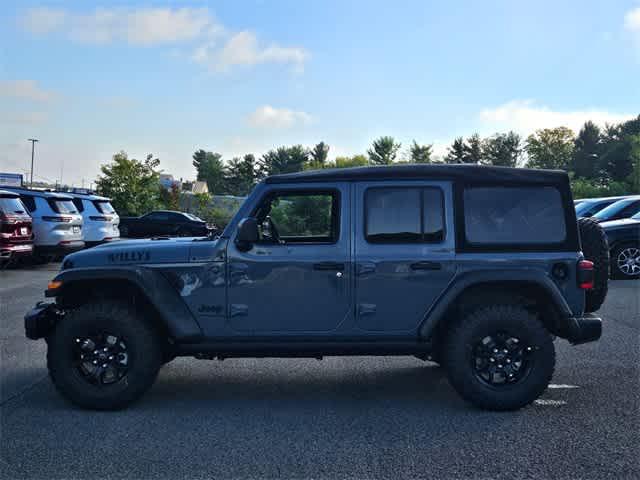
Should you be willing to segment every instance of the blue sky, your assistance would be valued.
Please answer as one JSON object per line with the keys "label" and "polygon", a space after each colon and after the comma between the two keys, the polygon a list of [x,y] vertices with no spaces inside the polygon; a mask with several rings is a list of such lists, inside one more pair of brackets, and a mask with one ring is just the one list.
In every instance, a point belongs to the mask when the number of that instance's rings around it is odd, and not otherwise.
{"label": "blue sky", "polygon": [[300,143],[310,146],[322,139],[331,145],[330,157],[365,152],[373,137],[392,134],[407,147],[412,139],[431,144],[439,155],[456,135],[486,134],[513,129],[526,136],[538,128],[565,125],[575,129],[588,118],[600,123],[620,121],[640,113],[640,1],[514,1],[256,1],[193,3],[73,2],[4,2],[0,25],[0,171],[19,171],[29,168],[30,148],[26,138],[37,137],[36,177],[78,184],[91,182],[113,153],[122,149],[139,159],[150,151],[160,157],[162,169],[179,177],[192,178],[191,154],[197,147],[220,152],[227,158],[245,153],[261,154],[278,145]]}

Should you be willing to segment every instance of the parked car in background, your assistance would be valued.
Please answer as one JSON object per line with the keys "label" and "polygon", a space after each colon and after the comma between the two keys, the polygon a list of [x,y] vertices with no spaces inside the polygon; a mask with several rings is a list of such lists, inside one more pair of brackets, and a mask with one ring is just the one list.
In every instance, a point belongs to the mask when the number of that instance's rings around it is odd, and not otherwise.
{"label": "parked car in background", "polygon": [[109,198],[104,197],[89,193],[83,193],[73,192],[67,194],[72,196],[74,205],[83,218],[83,238],[87,247],[95,246],[99,244],[120,239],[120,232],[118,226],[120,220],[117,213],[111,204]]}
{"label": "parked car in background", "polygon": [[640,195],[627,197],[612,204],[593,215],[593,218],[600,222],[604,222],[622,219],[626,219],[631,217],[640,211]]}
{"label": "parked car in background", "polygon": [[18,194],[4,190],[0,190],[0,266],[3,266],[15,258],[32,254],[33,246],[32,220],[27,211]]}
{"label": "parked car in background", "polygon": [[608,197],[589,199],[584,199],[580,200],[580,203],[576,205],[576,213],[577,217],[590,217],[592,216],[601,210],[626,197],[622,196],[617,196],[613,197]]}
{"label": "parked car in background", "polygon": [[74,204],[71,196],[62,193],[15,187],[7,187],[6,190],[20,195],[20,199],[27,209],[32,218],[32,225],[34,237],[34,256],[39,260],[47,261],[81,249],[85,246],[82,235],[82,227],[83,221]]}
{"label": "parked car in background", "polygon": [[162,236],[178,236],[182,237],[199,236],[207,236],[212,231],[212,227],[207,225],[205,221],[194,215],[187,213],[176,211],[158,210],[160,211],[154,211],[139,217],[120,217],[120,233],[122,237],[139,238]]}
{"label": "parked car in background", "polygon": [[611,276],[614,278],[625,279],[623,278],[636,279],[640,279],[640,213],[637,213],[629,219],[624,219],[605,222],[601,222],[600,225],[604,230],[607,236],[610,248],[611,267]]}

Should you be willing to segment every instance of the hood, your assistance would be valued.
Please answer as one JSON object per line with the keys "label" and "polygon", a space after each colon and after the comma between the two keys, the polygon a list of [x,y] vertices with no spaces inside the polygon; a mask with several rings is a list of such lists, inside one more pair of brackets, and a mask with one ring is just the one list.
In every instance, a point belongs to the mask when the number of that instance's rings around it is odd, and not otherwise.
{"label": "hood", "polygon": [[[100,245],[93,248],[74,253],[64,258],[63,269],[72,268],[117,266],[130,265],[178,263],[188,263],[191,257],[190,253],[194,246],[205,242],[200,237],[192,238],[184,237],[182,238],[166,238],[158,240],[149,239],[117,241]],[[217,240],[205,240],[210,248],[215,246]]]}
{"label": "hood", "polygon": [[640,220],[631,219],[630,217],[626,219],[622,219],[610,221],[606,221],[600,222],[600,226],[606,231],[620,228],[624,228],[633,225],[640,225]]}

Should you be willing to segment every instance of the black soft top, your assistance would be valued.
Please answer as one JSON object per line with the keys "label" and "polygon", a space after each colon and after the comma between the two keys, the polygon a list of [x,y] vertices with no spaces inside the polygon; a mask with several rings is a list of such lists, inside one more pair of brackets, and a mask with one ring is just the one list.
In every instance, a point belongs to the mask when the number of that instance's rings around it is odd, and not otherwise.
{"label": "black soft top", "polygon": [[506,184],[510,183],[527,184],[568,185],[568,176],[566,172],[559,170],[549,170],[486,166],[471,164],[420,164],[418,165],[402,165],[359,167],[316,170],[270,176],[265,179],[265,183],[272,184],[310,182],[375,180],[422,179],[429,180],[433,179],[458,180],[471,183],[493,183]]}

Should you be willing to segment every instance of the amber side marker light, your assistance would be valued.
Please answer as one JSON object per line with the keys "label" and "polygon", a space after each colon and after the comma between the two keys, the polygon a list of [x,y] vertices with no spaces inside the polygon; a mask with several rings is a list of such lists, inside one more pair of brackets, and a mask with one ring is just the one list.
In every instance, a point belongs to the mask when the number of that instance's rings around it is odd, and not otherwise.
{"label": "amber side marker light", "polygon": [[62,281],[49,281],[47,287],[48,290],[53,290],[57,289],[62,286]]}

